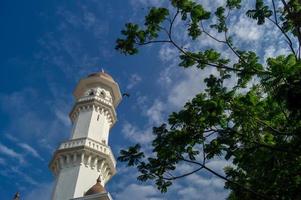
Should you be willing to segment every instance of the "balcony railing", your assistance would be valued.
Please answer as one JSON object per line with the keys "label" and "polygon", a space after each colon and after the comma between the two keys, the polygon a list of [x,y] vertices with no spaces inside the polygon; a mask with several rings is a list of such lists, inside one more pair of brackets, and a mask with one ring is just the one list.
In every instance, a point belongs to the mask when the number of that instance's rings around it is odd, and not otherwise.
{"label": "balcony railing", "polygon": [[108,105],[112,106],[112,102],[109,101],[103,98],[93,95],[94,96],[86,96],[82,97],[77,101],[80,102],[92,100],[96,100],[100,102],[102,102]]}
{"label": "balcony railing", "polygon": [[108,155],[112,160],[115,167],[116,165],[116,161],[110,147],[104,144],[92,139],[88,138],[79,138],[77,139],[69,140],[60,144],[58,149],[60,150],[65,149],[77,147],[84,146],[91,148],[102,153]]}

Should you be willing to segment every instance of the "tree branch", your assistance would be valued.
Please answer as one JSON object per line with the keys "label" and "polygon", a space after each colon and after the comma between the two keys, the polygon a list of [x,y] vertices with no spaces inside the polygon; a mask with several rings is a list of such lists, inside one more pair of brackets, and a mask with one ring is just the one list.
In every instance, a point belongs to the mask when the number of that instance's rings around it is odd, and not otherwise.
{"label": "tree branch", "polygon": [[[210,33],[206,31],[202,22],[200,22],[203,32],[208,36],[214,40],[220,43],[222,43],[228,46],[233,53],[242,61],[245,63],[244,61],[238,53],[232,46],[229,42],[228,39],[227,35],[227,31],[223,32],[225,33],[225,40],[222,40],[218,39],[210,34]],[[225,21],[225,25],[226,23],[226,21],[230,14],[230,9],[227,15]]]}
{"label": "tree branch", "polygon": [[154,41],[150,41],[142,43],[139,43],[137,44],[141,46],[154,43],[169,43],[172,41],[168,40],[152,40]]}
{"label": "tree branch", "polygon": [[266,126],[268,128],[274,132],[279,134],[282,135],[287,135],[287,133],[286,132],[282,132],[271,126],[262,120],[261,120],[258,118],[251,116],[253,119],[262,125]]}
{"label": "tree branch", "polygon": [[[224,34],[225,40],[221,40],[215,37],[205,30],[205,28],[202,22],[202,20],[200,23],[202,28],[202,32],[206,34],[207,36],[216,41],[220,43],[222,43],[226,45],[238,58],[241,61],[246,64],[245,60],[244,60],[241,56],[234,48],[234,47],[230,44],[228,35],[227,34],[227,30],[224,31]],[[226,21],[228,18],[230,14],[230,9],[225,19],[225,24],[226,26]],[[264,71],[255,70],[258,72],[262,72]]]}
{"label": "tree branch", "polygon": [[204,168],[202,166],[188,173],[183,174],[178,176],[172,176],[172,178],[163,177],[164,180],[174,180],[188,176],[201,170],[202,169]]}
{"label": "tree branch", "polygon": [[225,41],[218,39],[210,34],[210,33],[206,31],[202,22],[200,22],[202,28],[202,32],[204,33],[211,38],[216,41],[220,43],[222,43],[226,44],[226,41]]}
{"label": "tree branch", "polygon": [[280,25],[270,18],[266,18],[275,25],[276,25],[276,27],[280,30],[287,40],[287,42],[293,54],[296,56],[296,53],[293,47],[293,44],[291,40],[287,34],[281,27]]}
{"label": "tree branch", "polygon": [[[295,27],[297,32],[297,37],[299,44],[299,58],[300,60],[300,56],[301,40],[301,27]],[[289,5],[287,4],[285,0],[281,0],[282,4],[283,4],[284,8],[288,14],[288,15],[292,15]],[[289,17],[288,20],[291,20]],[[297,58],[297,55],[296,56]]]}
{"label": "tree branch", "polygon": [[208,171],[214,175],[226,181],[231,184],[235,185],[257,196],[267,200],[271,198],[266,197],[266,196],[255,191],[240,184],[231,180],[224,176],[216,172],[205,165],[201,163],[195,161],[184,159],[186,158],[179,158],[183,161],[194,164],[201,166],[202,168]]}
{"label": "tree branch", "polygon": [[242,70],[233,68],[228,66],[222,65],[217,65],[212,63],[204,62],[197,58],[193,56],[192,56],[189,54],[174,42],[170,36],[170,41],[180,52],[194,60],[199,63],[201,63],[218,69],[226,69],[231,71],[242,72],[244,71]]}
{"label": "tree branch", "polygon": [[226,33],[228,33],[227,29],[228,31],[226,24],[228,18],[230,14],[230,10],[229,10],[227,15],[225,19],[225,23],[226,29],[224,32],[225,40],[226,44],[237,57],[244,63],[246,63],[239,53],[235,50],[233,46],[230,44],[228,34]]}
{"label": "tree branch", "polygon": [[273,8],[274,13],[274,17],[276,24],[278,24],[277,13],[276,12],[276,8],[274,0],[272,0]]}
{"label": "tree branch", "polygon": [[[273,146],[266,144],[258,142],[254,140],[247,140],[247,142],[249,142],[256,145],[257,146],[252,148],[261,147],[274,151],[276,151],[284,153],[296,155],[298,156],[299,154],[292,151],[287,150],[287,148],[282,148],[277,146]],[[222,129],[216,132],[230,133],[228,132],[231,131],[235,133],[240,137],[239,140],[242,141],[243,141],[243,138],[246,142],[246,138],[245,135],[244,135],[236,130],[232,128],[227,128],[226,130]]]}
{"label": "tree branch", "polygon": [[176,13],[170,23],[169,32],[168,31],[169,38],[171,36],[172,32],[173,25],[175,21],[175,20],[177,17],[179,13],[179,9],[177,9]]}

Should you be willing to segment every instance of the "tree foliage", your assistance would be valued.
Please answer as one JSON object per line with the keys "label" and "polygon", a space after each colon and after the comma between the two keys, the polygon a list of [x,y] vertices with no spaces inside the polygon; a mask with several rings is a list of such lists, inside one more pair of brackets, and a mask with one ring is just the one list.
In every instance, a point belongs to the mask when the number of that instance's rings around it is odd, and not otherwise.
{"label": "tree foliage", "polygon": [[[122,33],[123,37],[117,40],[116,49],[127,55],[132,55],[138,53],[140,47],[152,43],[166,43],[171,45],[179,51],[180,66],[185,68],[196,67],[200,69],[213,68],[217,69],[218,75],[212,74],[205,79],[206,88],[204,92],[197,94],[191,101],[187,102],[181,111],[170,114],[168,123],[152,129],[155,138],[152,143],[154,155],[148,157],[141,151],[139,144],[122,151],[119,160],[127,162],[129,166],[136,166],[140,173],[138,179],[142,181],[153,180],[160,191],[165,193],[174,180],[178,179],[203,170],[209,172],[225,181],[225,187],[231,191],[227,199],[301,199],[301,66],[300,55],[301,33],[301,2],[297,0],[273,0],[268,4],[262,0],[254,0],[254,7],[248,9],[246,15],[261,25],[271,23],[281,32],[290,50],[289,54],[269,58],[264,62],[260,62],[261,56],[252,51],[246,51],[234,46],[235,39],[230,36],[228,19],[231,14],[236,12],[244,6],[244,1],[238,0],[225,0],[225,7],[219,7],[212,13],[204,8],[201,4],[191,0],[170,0],[170,8],[151,8],[146,16],[144,25],[128,23]],[[194,41],[202,35],[225,45],[238,59],[227,58],[217,49],[206,49],[202,51],[190,51],[181,47],[173,36],[174,24],[176,20],[183,21],[189,37]],[[216,157],[222,157],[227,160],[231,160],[233,165],[224,168],[225,175],[220,174],[208,167],[206,162]],[[179,163],[187,163],[196,167],[193,171],[180,175],[174,175]],[[225,86],[225,81],[237,78],[236,86],[230,88]],[[209,33],[209,28],[224,35],[223,39],[217,38]],[[250,81],[254,79],[258,80],[250,87]]]}

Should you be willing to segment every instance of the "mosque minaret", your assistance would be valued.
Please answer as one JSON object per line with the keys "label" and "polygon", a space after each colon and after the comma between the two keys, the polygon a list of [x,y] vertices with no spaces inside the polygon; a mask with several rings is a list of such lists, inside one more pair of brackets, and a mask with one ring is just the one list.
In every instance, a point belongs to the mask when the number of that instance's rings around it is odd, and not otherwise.
{"label": "mosque minaret", "polygon": [[116,161],[108,143],[110,129],[116,121],[116,113],[115,109],[122,98],[118,85],[111,76],[104,72],[100,72],[92,74],[85,78],[80,80],[74,92],[75,103],[69,115],[73,125],[71,133],[70,139],[61,143],[55,152],[49,166],[56,178],[55,184],[51,200],[112,200],[110,194],[105,190],[104,186],[116,172]]}

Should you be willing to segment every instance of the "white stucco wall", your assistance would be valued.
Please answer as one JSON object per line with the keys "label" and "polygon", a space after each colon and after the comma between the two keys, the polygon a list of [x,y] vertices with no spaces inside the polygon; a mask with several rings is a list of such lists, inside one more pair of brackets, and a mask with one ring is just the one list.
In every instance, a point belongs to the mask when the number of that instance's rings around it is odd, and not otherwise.
{"label": "white stucco wall", "polygon": [[104,113],[96,112],[98,111],[93,111],[93,112],[90,125],[88,132],[88,137],[97,141],[101,142],[101,144],[104,140],[106,145],[108,140],[108,135],[110,126],[108,121]]}
{"label": "white stucco wall", "polygon": [[73,139],[87,137],[87,135],[89,128],[92,114],[92,110],[82,110],[78,116],[74,124],[73,132],[72,135],[71,139]]}
{"label": "white stucco wall", "polygon": [[[85,192],[91,188],[92,186],[96,184],[96,181],[100,173],[95,169],[92,169],[88,167],[84,166],[80,166],[80,168],[77,181],[76,183],[74,195],[73,197],[79,197],[83,196]],[[102,179],[101,183],[103,184],[104,182]]]}
{"label": "white stucco wall", "polygon": [[105,144],[108,144],[108,137],[110,126],[110,125],[107,118],[104,113],[100,113],[99,111],[90,109],[91,110],[85,110],[81,111],[74,125],[73,131],[71,139],[75,139],[79,138],[88,137],[99,142],[105,141]]}
{"label": "white stucco wall", "polygon": [[76,166],[68,168],[61,169],[61,170],[58,176],[57,175],[56,183],[53,194],[52,200],[67,200],[73,197],[73,195],[75,191],[76,184],[78,177],[80,166]]}
{"label": "white stucco wall", "polygon": [[98,172],[96,168],[93,169],[89,166],[88,166],[83,163],[83,164],[75,166],[72,166],[61,169],[61,170],[58,176],[57,175],[56,185],[54,189],[52,200],[68,200],[72,198],[75,198],[84,196],[84,193],[88,190],[95,184],[97,179],[100,174],[101,176],[101,184],[103,184],[104,186],[105,181],[103,177],[99,171]]}

